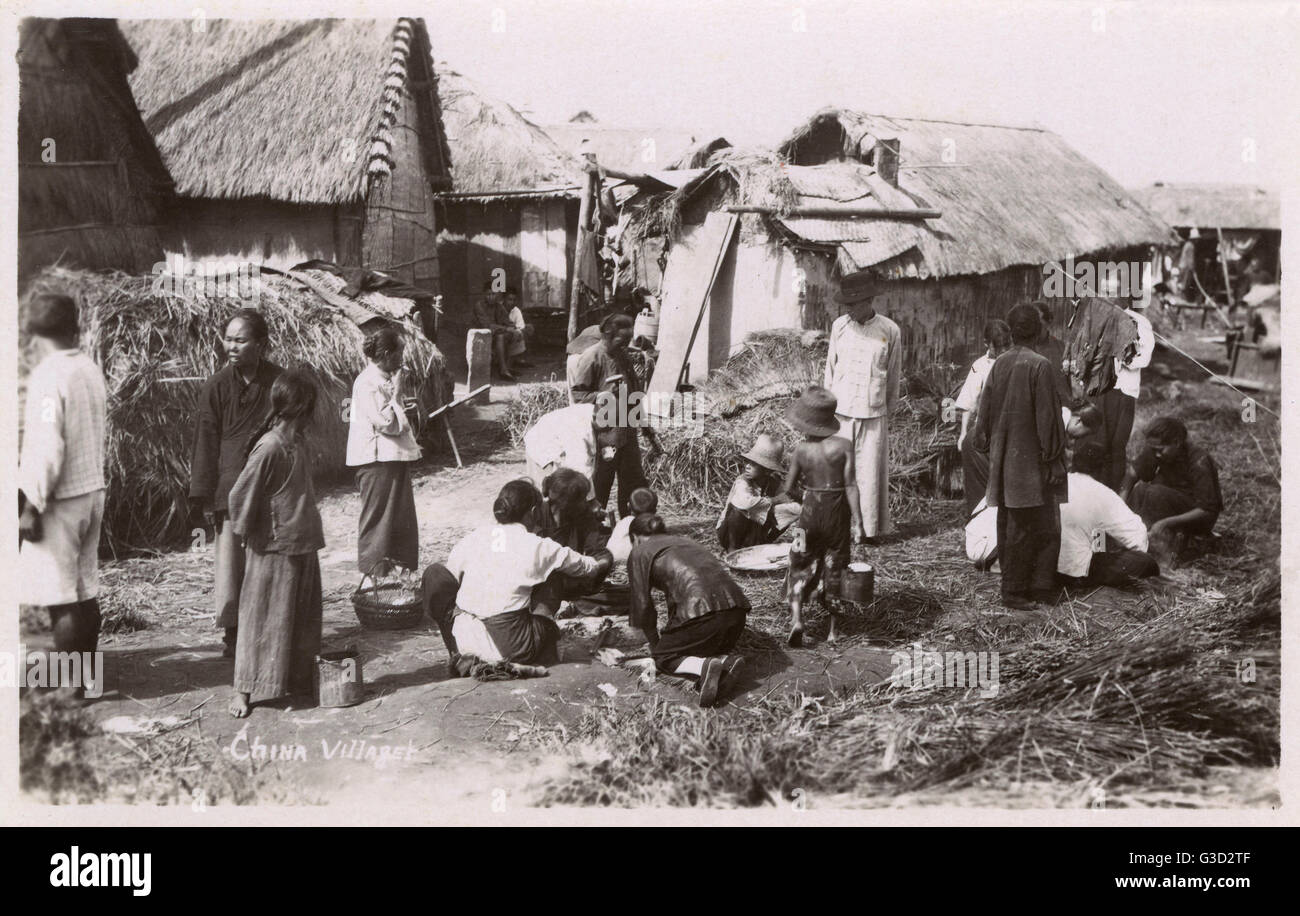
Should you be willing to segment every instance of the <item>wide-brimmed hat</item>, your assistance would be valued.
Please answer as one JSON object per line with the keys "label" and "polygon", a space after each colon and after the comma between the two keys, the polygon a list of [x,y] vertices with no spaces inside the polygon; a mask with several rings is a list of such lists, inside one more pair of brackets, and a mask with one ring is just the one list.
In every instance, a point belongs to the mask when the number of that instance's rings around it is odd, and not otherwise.
{"label": "wide-brimmed hat", "polygon": [[810,435],[827,436],[836,435],[839,431],[840,425],[835,415],[837,404],[836,396],[826,388],[819,386],[811,386],[802,392],[798,399],[789,405],[785,412],[786,419],[795,429]]}
{"label": "wide-brimmed hat", "polygon": [[848,275],[840,279],[840,287],[834,297],[838,303],[847,305],[867,300],[883,293],[883,284],[869,271],[863,270]]}
{"label": "wide-brimmed hat", "polygon": [[741,455],[742,459],[749,461],[774,472],[783,472],[784,445],[771,435],[762,433],[757,436],[754,444],[749,451]]}

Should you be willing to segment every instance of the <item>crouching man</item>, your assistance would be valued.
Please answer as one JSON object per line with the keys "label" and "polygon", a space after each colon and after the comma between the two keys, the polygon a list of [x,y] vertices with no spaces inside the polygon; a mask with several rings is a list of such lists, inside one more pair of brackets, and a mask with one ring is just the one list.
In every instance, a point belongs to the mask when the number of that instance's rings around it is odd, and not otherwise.
{"label": "crouching man", "polygon": [[1173,563],[1191,535],[1210,535],[1223,506],[1216,462],[1209,453],[1189,442],[1187,429],[1182,422],[1172,417],[1159,417],[1151,422],[1144,431],[1145,443],[1125,477],[1119,493],[1147,526],[1152,550],[1163,565]]}
{"label": "crouching man", "polygon": [[474,530],[452,549],[446,564],[433,564],[424,571],[421,594],[426,612],[439,627],[451,658],[452,669],[458,676],[469,676],[480,663],[508,662],[523,665],[551,665],[558,661],[559,630],[554,618],[559,602],[552,574],[557,572],[576,577],[603,577],[613,565],[607,550],[591,558],[538,534],[542,523],[543,502],[537,488],[528,480],[514,480],[503,486],[492,508],[496,522]]}

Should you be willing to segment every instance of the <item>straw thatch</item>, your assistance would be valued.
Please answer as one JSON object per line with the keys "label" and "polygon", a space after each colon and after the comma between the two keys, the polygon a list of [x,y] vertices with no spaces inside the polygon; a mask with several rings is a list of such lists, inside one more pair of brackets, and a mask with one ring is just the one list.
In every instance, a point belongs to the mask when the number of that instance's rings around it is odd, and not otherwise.
{"label": "straw thatch", "polygon": [[[857,268],[876,267],[888,277],[936,277],[994,272],[1011,266],[1042,264],[1064,258],[1169,242],[1172,230],[1133,199],[1115,180],[1046,129],[893,117],[839,109],[825,109],[797,128],[776,150],[785,162],[806,166],[852,163],[872,166],[871,197],[887,208],[902,201],[942,211],[942,217],[913,223],[860,220],[782,220],[787,230],[810,241],[860,244],[853,262]],[[900,141],[898,188],[893,188],[874,174],[875,146],[880,139]],[[910,256],[885,263],[912,249]]]}
{"label": "straw thatch", "polygon": [[132,98],[126,76],[138,63],[113,20],[28,18],[21,21],[19,41],[19,270],[24,279],[42,267],[56,262],[83,267],[145,270],[160,258],[162,250],[157,228],[159,206],[171,192],[171,179]]}
{"label": "straw thatch", "polygon": [[562,147],[576,155],[586,152],[592,153],[601,165],[627,171],[673,168],[670,164],[683,155],[702,136],[700,131],[675,128],[644,128],[617,126],[600,122],[586,112],[581,112],[567,123],[543,125],[543,129]]}
{"label": "straw thatch", "polygon": [[[218,342],[233,310],[253,304],[266,317],[270,331],[270,359],[281,366],[309,369],[322,388],[310,436],[314,468],[319,478],[335,477],[344,465],[347,430],[342,403],[364,363],[362,331],[338,309],[291,278],[269,273],[261,275],[257,301],[208,297],[193,289],[175,296],[152,277],[50,268],[33,279],[31,292],[56,291],[73,295],[82,310],[82,345],[103,369],[108,391],[106,467],[108,488],[104,524],[104,542],[113,553],[140,548],[159,548],[190,539],[187,500],[197,398],[203,381],[219,367]],[[432,407],[447,401],[451,390],[442,353],[408,324],[406,366],[422,383],[421,397]]]}
{"label": "straw thatch", "polygon": [[678,170],[703,168],[710,164],[713,155],[721,150],[731,148],[732,144],[724,137],[718,136],[711,139],[692,145],[679,156],[670,162],[666,168],[670,170]]}
{"label": "straw thatch", "polygon": [[121,28],[141,60],[130,85],[182,196],[213,199],[265,198],[299,204],[340,204],[365,199],[371,177],[387,175],[393,166],[394,126],[405,92],[413,97],[431,141],[421,149],[430,181],[445,179],[448,154],[440,131],[433,137],[439,118],[436,88],[432,79],[429,37],[422,19],[208,20],[123,21]]}
{"label": "straw thatch", "polygon": [[1249,185],[1217,184],[1173,184],[1158,182],[1151,186],[1132,190],[1132,195],[1149,210],[1171,225],[1180,228],[1191,228],[1259,230],[1281,230],[1280,196],[1270,191]]}
{"label": "straw thatch", "polygon": [[536,197],[573,196],[581,184],[583,172],[576,158],[510,105],[485,95],[475,83],[444,64],[439,64],[438,88],[448,143],[451,150],[453,197],[477,196],[487,199],[501,195],[524,194]]}

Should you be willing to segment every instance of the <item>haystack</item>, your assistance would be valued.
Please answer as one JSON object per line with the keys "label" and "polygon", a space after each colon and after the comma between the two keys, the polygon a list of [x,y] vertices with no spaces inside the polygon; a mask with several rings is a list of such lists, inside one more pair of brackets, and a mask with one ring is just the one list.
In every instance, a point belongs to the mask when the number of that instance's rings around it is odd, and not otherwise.
{"label": "haystack", "polygon": [[[82,313],[82,346],[102,366],[108,390],[107,496],[103,543],[111,553],[177,545],[192,536],[187,501],[198,394],[204,381],[222,364],[218,345],[230,315],[239,307],[256,306],[266,318],[270,332],[270,359],[283,367],[308,369],[320,383],[321,393],[309,440],[317,479],[336,478],[344,467],[347,430],[343,401],[364,364],[362,330],[340,310],[290,278],[264,273],[256,301],[211,298],[191,289],[183,295],[170,294],[151,277],[49,268],[32,280],[31,292],[65,292],[75,297]],[[423,381],[421,398],[432,408],[448,401],[451,388],[442,353],[408,324],[406,368]]]}

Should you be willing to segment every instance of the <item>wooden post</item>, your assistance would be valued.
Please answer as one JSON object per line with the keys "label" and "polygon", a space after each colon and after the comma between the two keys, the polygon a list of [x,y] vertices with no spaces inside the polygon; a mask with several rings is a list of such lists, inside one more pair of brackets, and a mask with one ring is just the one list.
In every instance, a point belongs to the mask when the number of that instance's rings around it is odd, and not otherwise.
{"label": "wooden post", "polygon": [[1228,261],[1225,242],[1221,228],[1216,228],[1218,239],[1218,252],[1225,283],[1225,291],[1227,299],[1228,308],[1231,309],[1235,305],[1228,267]]}
{"label": "wooden post", "polygon": [[[599,178],[596,173],[587,173],[580,202],[573,274],[571,287],[567,333],[567,341],[572,341],[579,334],[579,318],[582,296],[580,278],[582,272],[578,269],[588,248],[583,239],[589,234],[591,218]],[[591,153],[583,153],[584,158],[591,163],[595,163],[595,156]]]}

